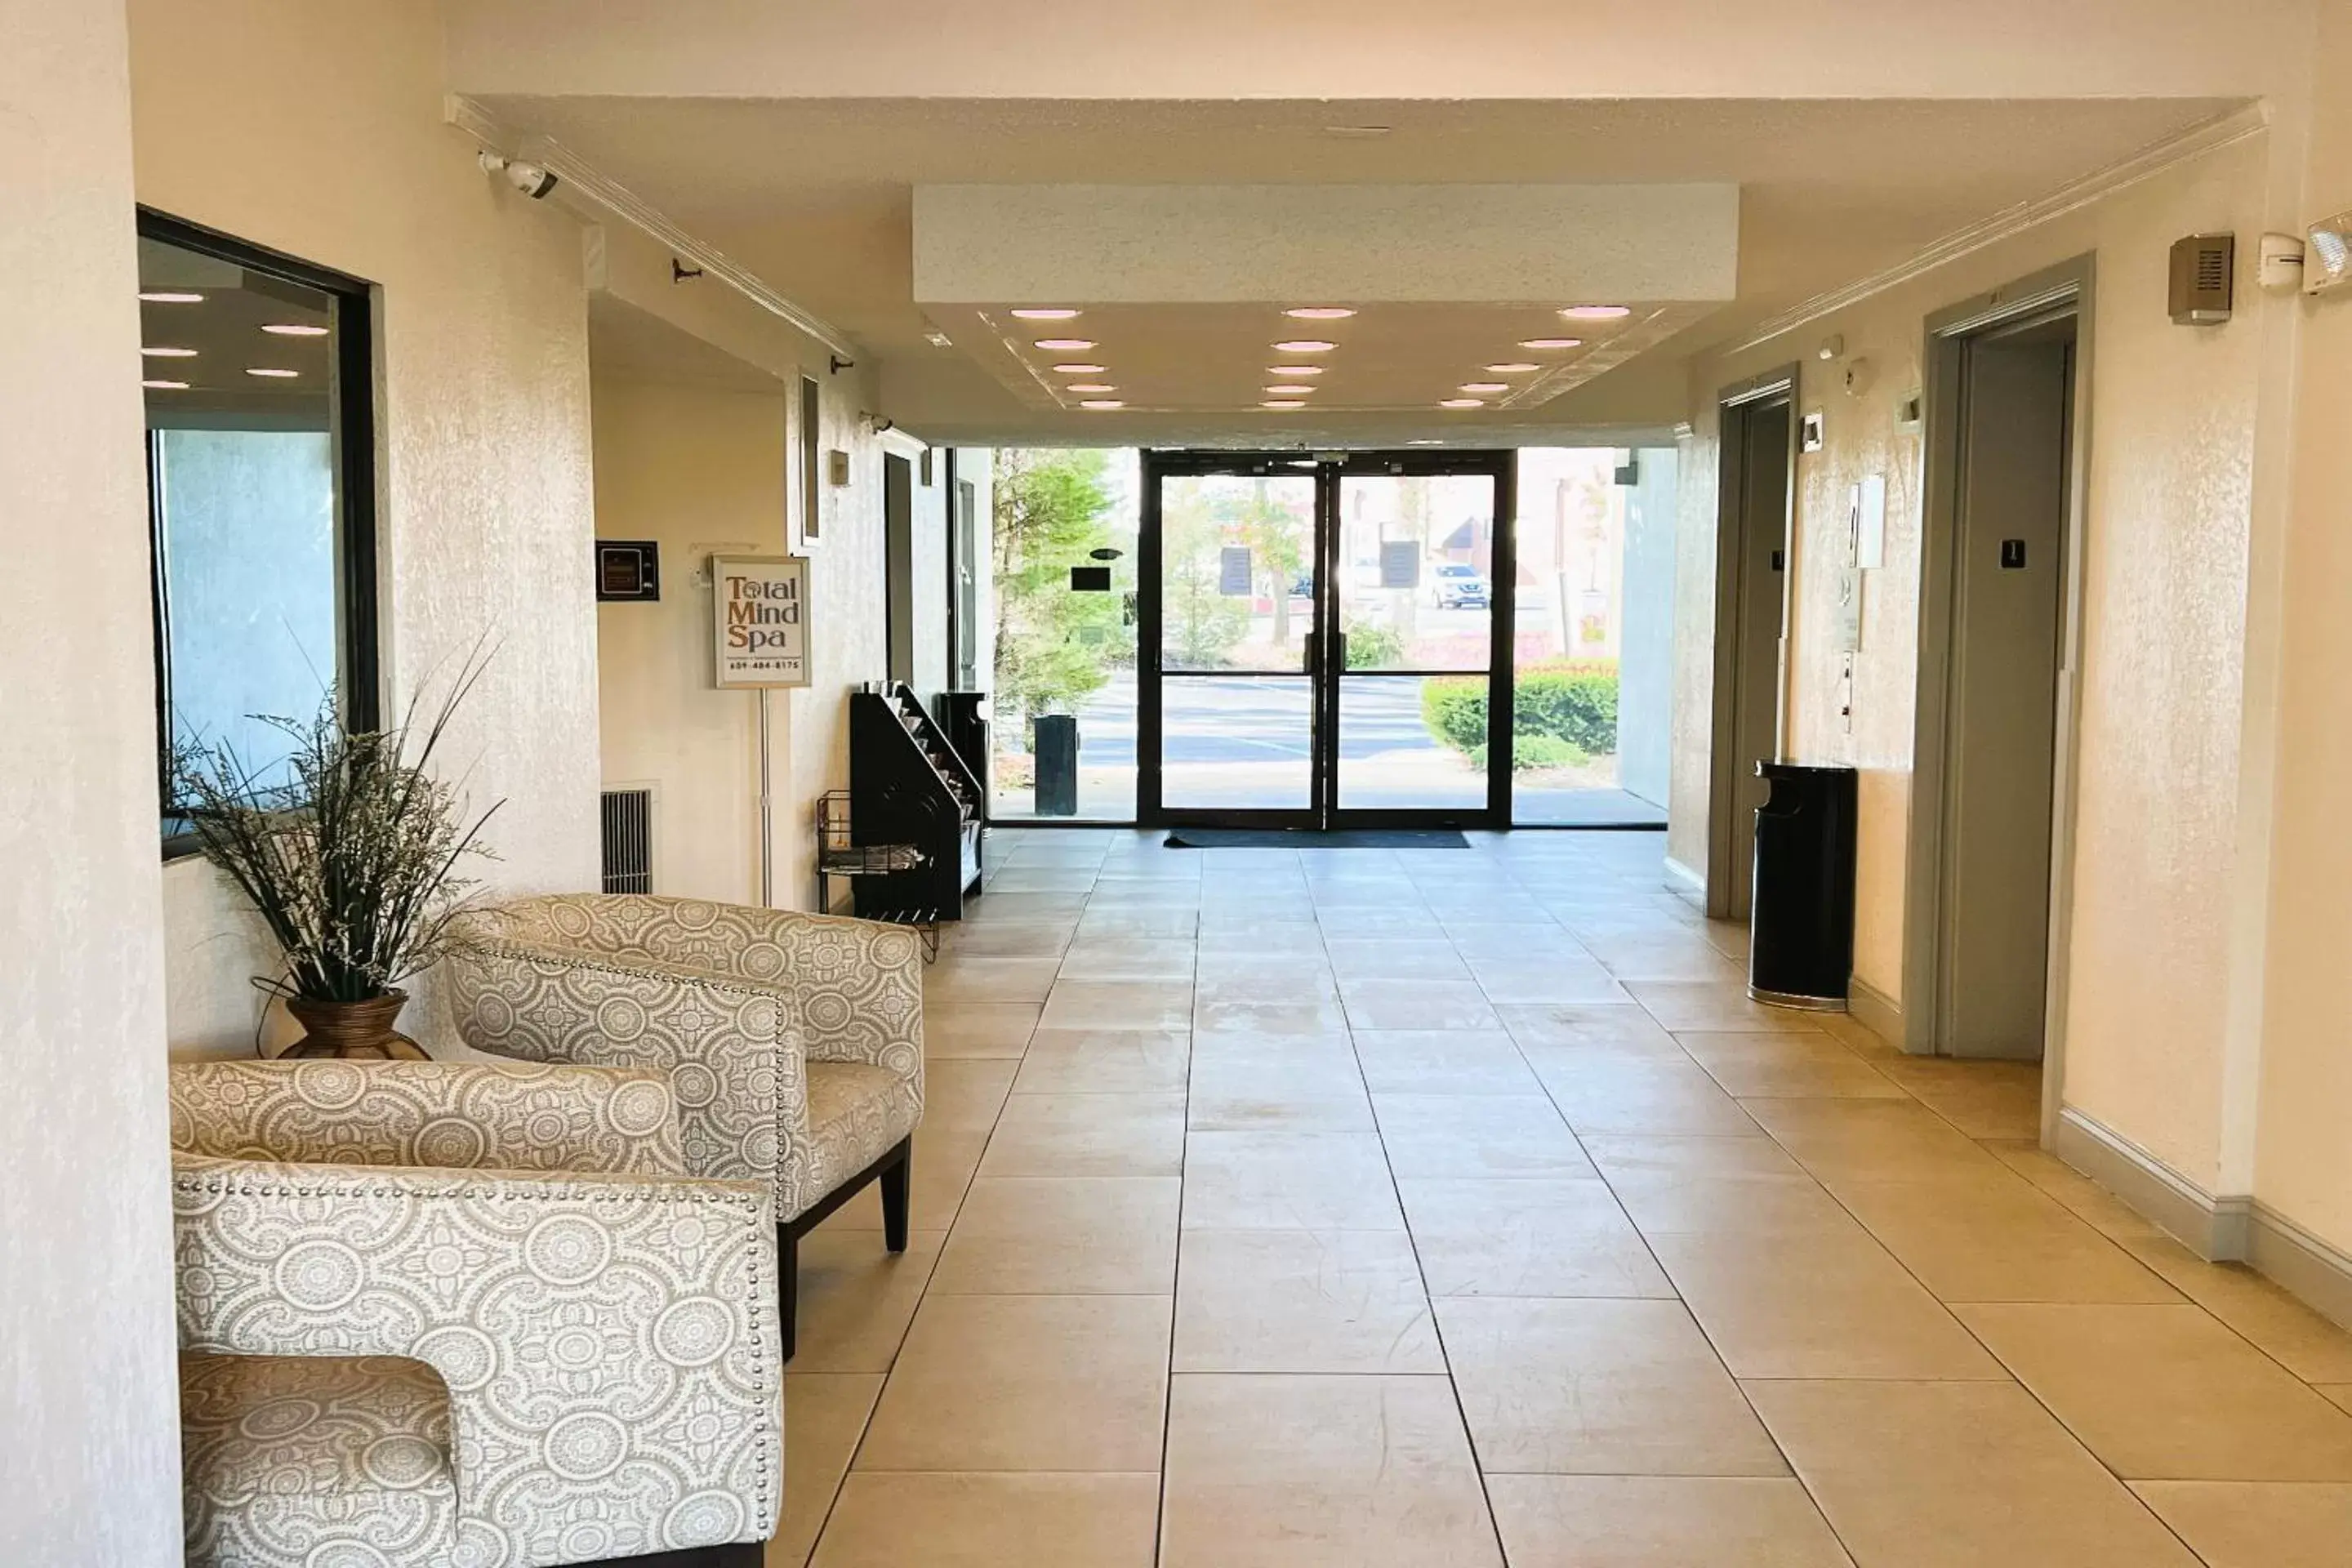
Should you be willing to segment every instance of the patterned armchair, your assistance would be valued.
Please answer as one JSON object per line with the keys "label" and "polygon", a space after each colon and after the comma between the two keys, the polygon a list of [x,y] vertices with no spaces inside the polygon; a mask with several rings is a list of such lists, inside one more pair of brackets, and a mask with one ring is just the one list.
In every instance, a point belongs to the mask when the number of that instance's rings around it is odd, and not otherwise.
{"label": "patterned armchair", "polygon": [[699,1176],[768,1182],[775,1193],[785,1356],[793,1354],[797,1239],[873,1180],[879,1180],[887,1247],[907,1247],[911,1141],[923,1109],[922,979],[919,937],[907,929],[828,916],[641,895],[562,895],[523,900],[470,916],[466,939],[448,962],[457,1029],[477,1050],[541,1061],[597,1063],[667,1072],[678,1100],[687,1167]]}
{"label": "patterned armchair", "polygon": [[654,1073],[467,1063],[311,1060],[176,1063],[171,1070],[186,1539],[190,1568],[535,1568],[600,1562],[649,1568],[754,1568],[777,1517],[782,1482],[782,1374],[766,1188],[684,1176],[669,1087]]}

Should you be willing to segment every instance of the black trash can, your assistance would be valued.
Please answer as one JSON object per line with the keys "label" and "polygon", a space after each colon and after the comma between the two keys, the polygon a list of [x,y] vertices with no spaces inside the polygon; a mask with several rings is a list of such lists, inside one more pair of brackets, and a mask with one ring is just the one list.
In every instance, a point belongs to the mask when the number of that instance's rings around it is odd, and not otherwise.
{"label": "black trash can", "polygon": [[1040,715],[1034,720],[1034,809],[1038,816],[1070,816],[1077,814],[1077,755],[1079,744],[1076,718],[1073,715]]}
{"label": "black trash can", "polygon": [[1855,883],[1856,774],[1853,769],[1765,762],[1758,764],[1758,775],[1769,783],[1770,795],[1756,811],[1749,996],[1759,1003],[1811,1010],[1842,1011],[1846,1008],[1852,962]]}

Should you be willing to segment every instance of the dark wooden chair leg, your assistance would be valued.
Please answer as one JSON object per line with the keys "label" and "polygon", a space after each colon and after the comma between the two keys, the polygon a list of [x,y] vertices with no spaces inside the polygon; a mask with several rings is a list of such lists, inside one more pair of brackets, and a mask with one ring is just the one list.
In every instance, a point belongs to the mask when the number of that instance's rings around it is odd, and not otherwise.
{"label": "dark wooden chair leg", "polygon": [[797,1275],[797,1232],[791,1223],[779,1226],[777,1230],[780,1319],[782,1360],[789,1362],[794,1355],[796,1342]]}
{"label": "dark wooden chair leg", "polygon": [[908,1244],[910,1207],[911,1139],[898,1146],[896,1159],[880,1171],[878,1177],[887,1247],[892,1253],[904,1253]]}

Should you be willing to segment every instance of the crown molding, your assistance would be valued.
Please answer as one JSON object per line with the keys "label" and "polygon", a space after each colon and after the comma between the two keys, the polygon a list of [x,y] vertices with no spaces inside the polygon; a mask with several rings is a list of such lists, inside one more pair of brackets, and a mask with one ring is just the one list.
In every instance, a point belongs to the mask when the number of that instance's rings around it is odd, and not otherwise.
{"label": "crown molding", "polygon": [[560,176],[559,192],[568,189],[576,199],[611,215],[669,249],[681,261],[690,264],[817,342],[842,360],[856,361],[860,351],[845,331],[782,295],[748,268],[688,232],[667,215],[549,136],[524,133],[508,125],[478,101],[458,93],[446,97],[444,121],[469,134],[486,148],[507,156],[527,156]]}
{"label": "crown molding", "polygon": [[1811,298],[1759,324],[1746,338],[1717,352],[1725,357],[1746,353],[1832,313],[1903,285],[1967,256],[2091,205],[2179,165],[2265,132],[2271,121],[2267,106],[2255,101],[2186,129],[2042,196],[2021,202],[1948,235],[1896,265]]}

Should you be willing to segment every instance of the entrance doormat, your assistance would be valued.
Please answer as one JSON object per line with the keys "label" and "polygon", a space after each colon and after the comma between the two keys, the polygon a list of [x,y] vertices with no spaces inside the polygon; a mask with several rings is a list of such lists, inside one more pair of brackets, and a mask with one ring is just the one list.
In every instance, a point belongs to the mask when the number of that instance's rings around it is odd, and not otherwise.
{"label": "entrance doormat", "polygon": [[1469,848],[1468,840],[1458,830],[1348,830],[1180,828],[1169,831],[1164,847],[1171,848]]}

